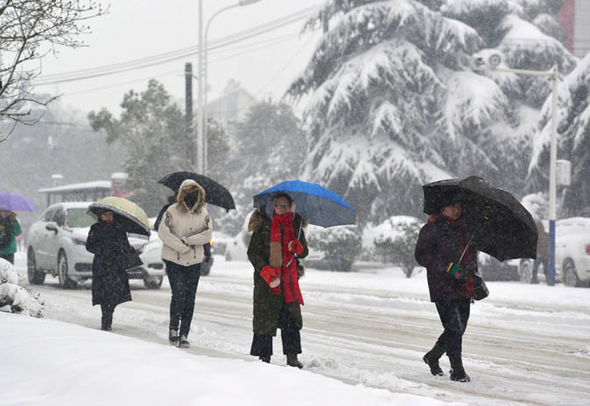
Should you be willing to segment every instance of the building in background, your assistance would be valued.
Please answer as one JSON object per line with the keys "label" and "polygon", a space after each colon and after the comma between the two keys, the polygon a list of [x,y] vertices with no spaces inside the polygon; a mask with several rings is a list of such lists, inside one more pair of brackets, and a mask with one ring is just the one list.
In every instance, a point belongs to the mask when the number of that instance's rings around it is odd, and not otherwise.
{"label": "building in background", "polygon": [[564,0],[564,4],[559,14],[559,22],[567,38],[567,49],[579,58],[585,57],[590,51],[590,0]]}
{"label": "building in background", "polygon": [[230,80],[224,90],[223,95],[207,104],[207,115],[212,118],[221,123],[226,123],[232,121],[239,121],[243,119],[251,107],[258,102],[255,97],[241,87],[240,83],[234,80]]}

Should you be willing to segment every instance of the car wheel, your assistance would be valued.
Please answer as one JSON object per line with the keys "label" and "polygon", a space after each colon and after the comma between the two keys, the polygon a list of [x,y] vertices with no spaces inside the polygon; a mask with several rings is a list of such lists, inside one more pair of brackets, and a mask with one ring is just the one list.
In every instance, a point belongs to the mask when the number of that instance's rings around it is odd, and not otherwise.
{"label": "car wheel", "polygon": [[520,281],[526,283],[530,283],[532,279],[532,263],[529,261],[524,261],[520,263],[519,272],[519,277]]}
{"label": "car wheel", "polygon": [[37,270],[36,265],[36,260],[34,252],[31,247],[27,252],[27,275],[29,283],[34,285],[43,284],[45,277],[45,272]]}
{"label": "car wheel", "polygon": [[158,289],[162,286],[163,276],[158,276],[160,277],[148,277],[144,278],[144,286],[148,289]]}
{"label": "car wheel", "polygon": [[66,254],[62,251],[58,256],[58,276],[59,286],[66,289],[71,288],[75,288],[77,285],[77,283],[68,277],[68,263]]}
{"label": "car wheel", "polygon": [[573,287],[578,286],[580,281],[576,271],[575,265],[571,259],[567,259],[563,265],[563,281],[565,285]]}

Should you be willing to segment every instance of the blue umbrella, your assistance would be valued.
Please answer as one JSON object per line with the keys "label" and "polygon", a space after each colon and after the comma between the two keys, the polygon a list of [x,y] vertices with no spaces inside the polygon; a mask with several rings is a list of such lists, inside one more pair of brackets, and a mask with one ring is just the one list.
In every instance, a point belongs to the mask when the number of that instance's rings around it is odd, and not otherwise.
{"label": "blue umbrella", "polygon": [[254,196],[254,207],[260,208],[266,206],[274,200],[279,193],[284,193],[290,196],[296,204],[296,212],[305,217],[310,224],[326,227],[355,224],[355,211],[349,204],[336,193],[317,184],[295,180],[280,183]]}
{"label": "blue umbrella", "polygon": [[17,211],[34,211],[35,207],[33,203],[27,198],[19,194],[0,192],[0,210]]}

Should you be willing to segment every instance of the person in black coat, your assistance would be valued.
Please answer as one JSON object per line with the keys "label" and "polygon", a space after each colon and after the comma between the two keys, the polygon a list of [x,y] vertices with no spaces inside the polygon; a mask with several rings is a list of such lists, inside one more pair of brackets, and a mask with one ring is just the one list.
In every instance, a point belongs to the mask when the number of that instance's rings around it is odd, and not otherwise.
{"label": "person in black coat", "polygon": [[459,196],[451,194],[443,197],[439,214],[430,217],[427,223],[421,228],[415,250],[415,257],[418,263],[427,268],[427,278],[431,301],[435,303],[444,330],[431,350],[422,357],[433,375],[444,375],[439,365],[439,359],[446,352],[451,365],[450,380],[469,383],[470,379],[466,373],[462,363],[462,338],[466,328],[470,313],[470,307],[474,291],[474,275],[477,271],[477,251],[461,218],[462,208]]}
{"label": "person in black coat", "polygon": [[92,305],[100,304],[102,312],[101,329],[109,331],[112,329],[113,312],[117,305],[132,300],[130,292],[128,277],[126,270],[132,260],[141,263],[138,255],[130,245],[125,231],[116,221],[112,211],[104,211],[99,214],[98,221],[91,226],[86,243],[86,250],[94,254],[92,269]]}

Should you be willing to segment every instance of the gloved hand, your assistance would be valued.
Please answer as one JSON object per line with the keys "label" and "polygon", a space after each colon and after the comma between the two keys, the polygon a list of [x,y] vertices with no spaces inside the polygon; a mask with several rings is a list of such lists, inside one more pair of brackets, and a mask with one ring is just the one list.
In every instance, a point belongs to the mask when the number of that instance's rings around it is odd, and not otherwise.
{"label": "gloved hand", "polygon": [[260,275],[270,287],[271,293],[276,294],[280,293],[280,283],[281,283],[280,279],[281,269],[277,267],[266,266],[260,270]]}
{"label": "gloved hand", "polygon": [[304,252],[304,247],[298,239],[294,239],[288,243],[288,248],[290,252],[295,254],[300,255]]}
{"label": "gloved hand", "polygon": [[462,275],[462,269],[459,265],[454,263],[455,262],[450,262],[446,269],[446,272],[453,277],[458,280],[461,279]]}

